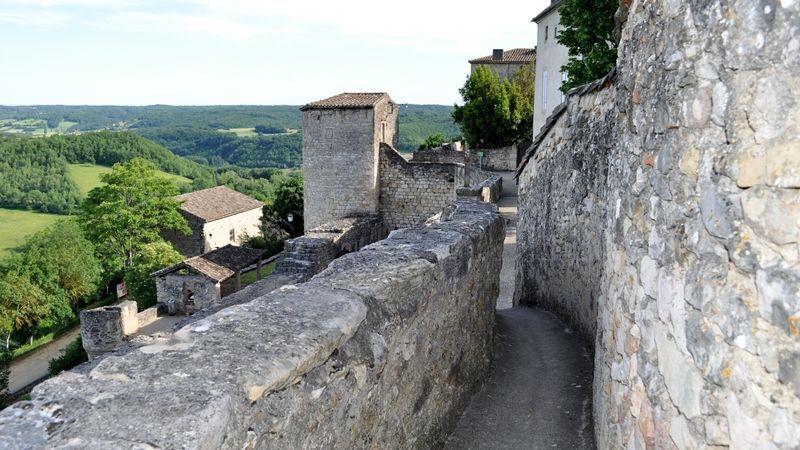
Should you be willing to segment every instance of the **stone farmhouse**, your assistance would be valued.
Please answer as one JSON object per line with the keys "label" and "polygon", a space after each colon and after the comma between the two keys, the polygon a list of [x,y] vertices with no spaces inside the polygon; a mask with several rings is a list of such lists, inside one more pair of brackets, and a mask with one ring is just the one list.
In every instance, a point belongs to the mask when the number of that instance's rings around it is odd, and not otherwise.
{"label": "stone farmhouse", "polygon": [[471,73],[473,73],[477,67],[482,66],[488,67],[503,79],[511,79],[523,66],[532,62],[536,59],[537,50],[534,48],[515,48],[510,50],[494,49],[492,55],[485,56],[469,60],[471,67]]}
{"label": "stone farmhouse", "polygon": [[229,244],[198,256],[191,257],[173,266],[154,272],[152,276],[156,282],[158,304],[165,314],[190,314],[217,304],[222,298],[240,290],[242,286],[242,276],[250,272],[255,272],[257,281],[261,279],[262,260],[265,250],[234,246]]}
{"label": "stone farmhouse", "polygon": [[224,186],[209,188],[180,195],[176,198],[183,202],[179,210],[187,220],[192,234],[188,236],[173,232],[164,232],[165,237],[185,256],[196,256],[227,245],[242,245],[244,237],[258,235],[263,203],[246,195]]}
{"label": "stone farmhouse", "polygon": [[557,41],[560,16],[559,10],[564,0],[551,0],[551,4],[531,20],[537,24],[536,71],[536,87],[534,97],[533,136],[538,134],[546,119],[564,99],[564,95],[559,89],[566,76],[561,71],[561,67],[568,62],[568,49]]}

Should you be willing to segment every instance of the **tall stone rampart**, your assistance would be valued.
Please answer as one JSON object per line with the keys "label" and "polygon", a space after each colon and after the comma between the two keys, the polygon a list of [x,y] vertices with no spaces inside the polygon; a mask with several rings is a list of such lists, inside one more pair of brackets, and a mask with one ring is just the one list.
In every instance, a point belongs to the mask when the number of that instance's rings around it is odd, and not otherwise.
{"label": "tall stone rampart", "polygon": [[520,170],[517,295],[523,302],[538,303],[559,312],[595,340],[594,418],[598,444],[604,448],[800,448],[800,107],[800,4],[796,2],[708,1],[633,1],[622,33],[616,75],[572,93],[565,108],[554,113]]}
{"label": "tall stone rampart", "polygon": [[441,445],[459,413],[490,368],[495,303],[499,288],[504,223],[493,204],[460,201],[447,217],[423,227],[394,231],[388,238],[337,259],[309,282],[285,287],[242,304],[226,308],[180,329],[170,339],[137,349],[121,356],[109,356],[86,373],[67,372],[34,388],[31,401],[20,402],[0,412],[0,445],[12,448],[401,448],[429,448]]}

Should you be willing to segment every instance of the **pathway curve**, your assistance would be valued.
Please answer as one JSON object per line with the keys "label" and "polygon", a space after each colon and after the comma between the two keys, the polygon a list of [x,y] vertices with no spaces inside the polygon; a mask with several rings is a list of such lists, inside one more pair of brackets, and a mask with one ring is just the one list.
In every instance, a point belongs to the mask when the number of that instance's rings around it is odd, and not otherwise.
{"label": "pathway curve", "polygon": [[445,446],[450,449],[594,449],[591,411],[593,360],[590,351],[566,325],[551,314],[539,309],[523,307],[512,307],[516,254],[516,223],[517,201],[513,174],[504,173],[504,197],[498,204],[502,214],[508,221],[503,257],[495,330],[495,350],[493,371],[481,390],[475,394]]}
{"label": "pathway curve", "polygon": [[48,376],[48,369],[49,361],[62,355],[63,350],[80,334],[80,327],[76,326],[47,344],[12,362],[9,383],[9,393],[13,394]]}

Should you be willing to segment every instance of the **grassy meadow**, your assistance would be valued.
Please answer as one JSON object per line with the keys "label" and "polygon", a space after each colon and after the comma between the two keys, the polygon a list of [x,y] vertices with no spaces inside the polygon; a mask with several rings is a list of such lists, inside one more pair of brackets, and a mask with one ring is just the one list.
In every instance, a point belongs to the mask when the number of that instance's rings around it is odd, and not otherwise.
{"label": "grassy meadow", "polygon": [[[70,178],[77,184],[81,195],[85,197],[91,189],[101,184],[100,178],[103,174],[111,172],[111,168],[104,166],[88,164],[68,164]],[[160,171],[163,176],[174,180],[179,184],[190,184],[191,180],[182,176],[171,174],[166,172]]]}
{"label": "grassy meadow", "polygon": [[[22,244],[27,236],[43,229],[58,220],[68,216],[42,213],[30,211],[0,208],[0,260],[4,259],[12,249]],[[110,167],[88,164],[69,164],[69,176],[78,186],[81,195],[85,197],[91,189],[100,185],[100,176],[111,171]],[[163,176],[173,179],[180,184],[188,184],[192,181],[182,176],[161,172]]]}
{"label": "grassy meadow", "polygon": [[62,215],[50,214],[28,211],[16,210],[0,208],[0,260],[5,259],[13,248],[17,247],[22,244],[27,236],[41,230],[55,222],[66,217]]}

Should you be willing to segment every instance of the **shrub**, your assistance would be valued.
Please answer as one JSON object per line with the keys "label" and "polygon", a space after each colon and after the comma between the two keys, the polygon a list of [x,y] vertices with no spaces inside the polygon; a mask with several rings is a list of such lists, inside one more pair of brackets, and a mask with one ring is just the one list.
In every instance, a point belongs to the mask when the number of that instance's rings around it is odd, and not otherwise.
{"label": "shrub", "polygon": [[88,356],[83,347],[81,337],[79,336],[68,345],[61,356],[50,360],[48,366],[48,371],[50,376],[54,376],[65,370],[68,370],[84,362],[88,361]]}

